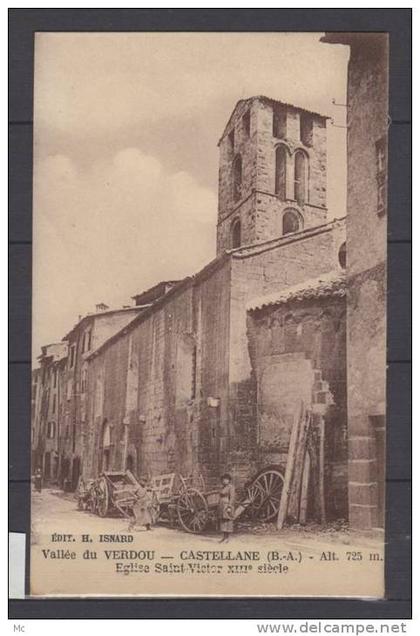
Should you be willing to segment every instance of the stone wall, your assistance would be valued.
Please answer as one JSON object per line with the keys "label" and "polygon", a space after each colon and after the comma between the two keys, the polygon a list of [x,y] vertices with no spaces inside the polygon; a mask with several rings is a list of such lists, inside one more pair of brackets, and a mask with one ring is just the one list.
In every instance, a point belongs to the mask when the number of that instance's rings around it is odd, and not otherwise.
{"label": "stone wall", "polygon": [[[381,161],[386,180],[386,149],[388,106],[388,43],[386,34],[368,35],[356,39],[352,44],[348,75],[348,156],[347,272],[348,276],[348,405],[349,427],[349,492],[350,520],[352,527],[366,529],[383,526],[383,489],[385,452],[384,439],[386,387],[386,209],[380,203]],[[377,156],[385,148],[385,157]]]}
{"label": "stone wall", "polygon": [[[220,143],[219,188],[219,209],[217,239],[218,254],[232,247],[231,236],[232,223],[236,218],[241,220],[241,246],[271,239],[282,234],[282,221],[284,210],[293,208],[301,220],[300,229],[318,226],[326,221],[326,119],[320,116],[288,105],[283,105],[285,113],[285,130],[283,139],[273,134],[273,113],[276,103],[266,98],[255,97],[240,102],[234,111]],[[294,193],[294,153],[300,149],[304,151],[308,164],[306,201],[301,207],[297,205]],[[284,200],[275,194],[275,150],[280,143],[286,147],[287,162],[286,196]],[[235,200],[233,194],[233,162],[239,153],[242,158],[242,187],[239,199]],[[312,125],[311,142],[305,146],[300,139],[300,118],[302,114],[310,118]],[[243,121],[246,113],[250,113],[250,135],[245,133]]]}
{"label": "stone wall", "polygon": [[156,475],[168,472],[176,472],[197,477],[201,473],[208,482],[220,475],[220,466],[224,459],[227,443],[227,399],[230,274],[230,265],[227,259],[197,280],[191,279],[180,285],[105,345],[89,359],[89,389],[87,415],[89,433],[84,462],[87,475],[94,476],[101,470],[104,422],[111,426],[110,462],[113,470],[125,469],[128,456],[131,468],[139,475]]}
{"label": "stone wall", "polygon": [[[327,519],[347,518],[347,433],[346,410],[346,317],[345,297],[331,297],[289,302],[254,310],[248,314],[248,336],[252,367],[257,389],[257,429],[259,464],[277,464],[285,468],[292,425],[304,404],[305,408],[312,409],[314,403],[333,400],[333,404],[327,407],[325,417],[325,474]],[[318,415],[314,413],[314,424],[316,427]]]}
{"label": "stone wall", "polygon": [[234,441],[231,448],[230,469],[241,481],[251,476],[259,467],[255,454],[256,439],[255,434],[256,419],[255,402],[255,379],[250,360],[246,330],[246,311],[247,303],[256,297],[276,291],[280,291],[290,286],[338,268],[338,249],[345,239],[345,221],[338,221],[303,233],[288,236],[261,246],[240,250],[232,255],[232,267],[230,314],[229,365],[229,421]]}
{"label": "stone wall", "polygon": [[[230,234],[230,228],[233,220],[238,217],[242,224],[243,243],[248,244],[254,242],[255,238],[253,225],[248,222],[248,216],[251,205],[250,198],[255,187],[257,164],[256,158],[257,146],[257,112],[255,104],[252,100],[244,100],[236,109],[233,114],[226,133],[220,141],[219,146],[220,157],[219,162],[219,189],[217,247],[218,254],[231,247]],[[242,186],[239,199],[235,200],[233,194],[233,161],[239,153],[242,158]],[[250,119],[249,135],[245,131],[243,116],[249,112]],[[232,132],[234,140],[232,145]]]}

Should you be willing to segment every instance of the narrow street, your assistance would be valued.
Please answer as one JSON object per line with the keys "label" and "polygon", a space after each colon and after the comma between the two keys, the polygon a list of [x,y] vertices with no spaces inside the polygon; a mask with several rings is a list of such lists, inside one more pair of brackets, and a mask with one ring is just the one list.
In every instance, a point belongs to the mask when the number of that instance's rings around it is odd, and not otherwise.
{"label": "narrow street", "polygon": [[199,596],[320,595],[319,580],[322,576],[322,596],[341,595],[369,597],[382,595],[383,546],[380,542],[326,529],[314,532],[289,528],[279,532],[271,525],[237,523],[234,535],[228,543],[220,543],[220,534],[210,529],[206,534],[192,534],[158,524],[149,532],[145,530],[129,532],[127,520],[122,518],[101,518],[89,512],[79,511],[73,495],[46,488],[40,493],[34,492],[32,500],[31,590],[33,595],[70,596],[90,595],[103,596],[111,595],[138,596]]}
{"label": "narrow street", "polygon": [[[79,511],[73,494],[51,489],[45,489],[40,493],[32,492],[32,505],[33,543],[37,543],[37,538],[41,533],[43,536],[54,533],[91,534],[91,535],[128,533],[128,521],[121,517],[109,517],[103,518],[86,511]],[[383,546],[379,540],[341,532],[327,531],[307,531],[303,528],[287,528],[276,532],[274,525],[263,527],[257,523],[253,524],[238,522],[236,531],[228,545],[240,549],[249,549],[251,541],[254,549],[269,549],[281,539],[282,549],[301,550],[316,554],[335,549],[339,544],[345,546],[349,551],[363,548],[376,549]],[[157,524],[151,533],[147,533],[148,543],[154,547],[162,547],[169,543],[173,550],[185,546],[197,549],[215,549],[220,540],[220,536],[214,528],[200,535],[188,533],[180,529]],[[135,535],[141,536],[145,532],[140,529]]]}

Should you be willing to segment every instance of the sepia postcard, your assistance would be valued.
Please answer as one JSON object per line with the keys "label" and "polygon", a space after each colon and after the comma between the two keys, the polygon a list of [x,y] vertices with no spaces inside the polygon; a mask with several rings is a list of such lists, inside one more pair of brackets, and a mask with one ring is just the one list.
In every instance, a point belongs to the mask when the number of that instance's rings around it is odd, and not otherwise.
{"label": "sepia postcard", "polygon": [[384,597],[385,498],[388,37],[385,33],[320,32],[290,33],[38,33],[35,37],[34,105],[32,463],[30,593],[34,597],[241,597]]}

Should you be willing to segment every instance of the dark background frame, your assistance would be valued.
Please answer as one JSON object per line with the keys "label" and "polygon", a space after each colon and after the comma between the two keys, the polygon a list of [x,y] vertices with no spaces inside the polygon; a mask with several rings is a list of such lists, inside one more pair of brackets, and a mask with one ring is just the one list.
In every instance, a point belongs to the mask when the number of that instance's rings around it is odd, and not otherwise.
{"label": "dark background frame", "polygon": [[[27,533],[27,564],[29,564],[30,509],[31,309],[32,223],[33,48],[34,33],[38,31],[85,32],[127,31],[183,32],[380,31],[390,33],[390,93],[388,233],[388,350],[386,514],[386,600],[284,598],[166,599],[30,599],[9,601],[9,618],[29,619],[44,618],[188,618],[341,619],[394,619],[411,618],[411,233],[411,9],[9,9],[9,531]],[[28,591],[29,570],[27,566],[26,581]]]}

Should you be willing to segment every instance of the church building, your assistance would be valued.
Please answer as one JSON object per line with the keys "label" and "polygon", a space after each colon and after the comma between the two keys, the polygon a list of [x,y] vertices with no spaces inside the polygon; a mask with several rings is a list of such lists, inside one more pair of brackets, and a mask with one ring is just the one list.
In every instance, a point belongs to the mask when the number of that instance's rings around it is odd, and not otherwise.
{"label": "church building", "polygon": [[[296,284],[304,288],[307,280],[343,270],[342,247],[345,241],[345,220],[329,220],[326,204],[326,117],[261,96],[238,101],[220,141],[219,198],[216,258],[194,276],[160,286],[161,292],[126,325],[86,356],[88,375],[85,420],[79,424],[84,441],[81,462],[85,477],[94,477],[102,470],[122,470],[128,467],[138,475],[154,476],[171,471],[194,477],[202,476],[207,484],[215,484],[223,472],[230,471],[236,483],[241,486],[268,463],[284,463],[293,409],[311,393],[308,376],[320,383],[322,346],[313,360],[298,335],[306,332],[302,324],[292,336],[288,326],[284,337],[291,339],[284,352],[289,361],[295,351],[299,360],[306,359],[304,376],[280,373],[277,359],[272,366],[275,380],[285,386],[293,382],[294,392],[280,391],[282,401],[272,400],[270,427],[278,421],[278,432],[270,429],[271,443],[262,445],[264,418],[259,405],[261,394],[258,385],[260,357],[251,354],[255,349],[249,315],[255,299],[283,292]],[[332,432],[340,447],[341,464],[335,474],[346,472],[342,447],[345,443],[345,395],[341,375],[336,400],[343,402],[334,411],[340,433]],[[345,343],[337,336],[334,354],[345,362]],[[334,362],[329,370],[330,391],[333,385]],[[275,449],[282,430],[283,438]]]}
{"label": "church building", "polygon": [[203,479],[209,489],[219,482],[221,473],[230,472],[239,491],[265,467],[272,466],[284,473],[293,423],[303,406],[321,415],[325,440],[325,478],[329,504],[327,518],[347,517],[345,287],[345,219],[336,219],[327,209],[327,117],[261,95],[238,101],[219,142],[220,158],[216,257],[199,272],[179,281],[170,278],[135,296],[135,306],[112,313],[106,308],[79,322],[66,337],[68,356],[64,363],[62,401],[59,411],[65,419],[56,426],[57,475],[59,483],[75,486],[77,476],[94,479],[104,470],[130,470],[138,476],[153,477],[167,473],[178,473],[193,480]]}

